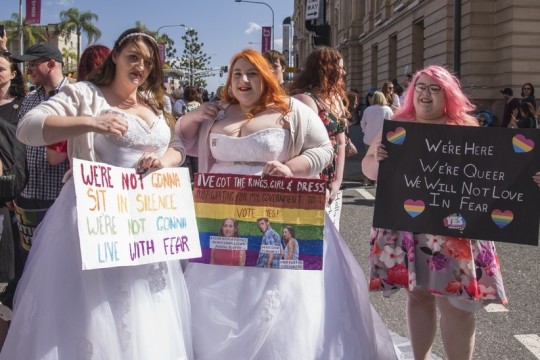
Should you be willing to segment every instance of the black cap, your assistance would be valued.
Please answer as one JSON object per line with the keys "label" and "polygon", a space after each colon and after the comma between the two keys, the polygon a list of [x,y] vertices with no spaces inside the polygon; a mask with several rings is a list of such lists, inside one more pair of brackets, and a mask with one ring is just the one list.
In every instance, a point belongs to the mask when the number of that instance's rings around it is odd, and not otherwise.
{"label": "black cap", "polygon": [[63,64],[63,58],[61,53],[57,47],[51,44],[47,43],[39,43],[29,47],[23,55],[15,56],[11,57],[16,61],[25,62],[35,60],[42,58],[49,59],[53,59]]}
{"label": "black cap", "polygon": [[513,92],[511,88],[506,87],[506,88],[503,89],[499,92],[502,94],[506,94],[512,96],[513,96]]}

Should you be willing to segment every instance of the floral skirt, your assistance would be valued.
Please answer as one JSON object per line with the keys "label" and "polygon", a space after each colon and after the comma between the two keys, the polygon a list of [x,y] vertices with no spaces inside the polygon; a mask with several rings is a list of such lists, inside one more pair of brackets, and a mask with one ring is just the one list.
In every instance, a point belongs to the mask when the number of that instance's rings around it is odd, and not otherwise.
{"label": "floral skirt", "polygon": [[[371,270],[369,287],[371,291],[383,291],[384,296],[388,297],[402,287],[413,290],[418,286],[426,289],[435,295],[446,296],[454,305],[465,309],[470,308],[465,304],[507,303],[502,278],[500,265],[494,243],[490,241],[477,240],[407,232],[373,228],[370,237],[371,252],[370,257],[370,264]],[[462,306],[456,305],[456,299],[463,300]]]}

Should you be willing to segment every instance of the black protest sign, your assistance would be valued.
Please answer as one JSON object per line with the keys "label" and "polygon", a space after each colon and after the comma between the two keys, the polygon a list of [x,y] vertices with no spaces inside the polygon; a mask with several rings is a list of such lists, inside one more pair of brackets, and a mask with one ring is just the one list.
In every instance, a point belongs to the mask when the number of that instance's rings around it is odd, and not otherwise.
{"label": "black protest sign", "polygon": [[383,142],[389,154],[388,158],[380,162],[373,225],[374,227],[423,233],[533,245],[538,245],[540,206],[540,189],[532,179],[533,175],[540,170],[540,130],[421,124],[411,122],[385,121],[383,129]]}

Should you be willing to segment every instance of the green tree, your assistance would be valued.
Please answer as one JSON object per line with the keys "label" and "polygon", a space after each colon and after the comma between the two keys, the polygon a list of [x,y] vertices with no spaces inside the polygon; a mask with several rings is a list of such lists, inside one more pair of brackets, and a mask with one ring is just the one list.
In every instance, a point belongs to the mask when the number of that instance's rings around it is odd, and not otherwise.
{"label": "green tree", "polygon": [[[44,42],[48,40],[47,34],[45,26],[26,25],[23,17],[23,35],[24,47],[25,49],[34,44],[40,42]],[[19,13],[13,13],[10,20],[0,21],[0,24],[4,25],[6,30],[8,44],[19,39]]]}
{"label": "green tree", "polygon": [[66,66],[65,71],[68,72],[74,72],[76,69],[77,54],[73,53],[70,49],[64,47],[61,51],[65,66]]}
{"label": "green tree", "polygon": [[193,29],[187,29],[185,35],[180,38],[184,41],[183,55],[171,63],[171,68],[178,68],[185,71],[188,77],[188,84],[200,87],[206,87],[207,83],[203,78],[210,76],[210,69],[208,69],[211,59],[212,58],[203,51],[204,43],[199,43],[198,32]]}
{"label": "green tree", "polygon": [[67,10],[60,12],[60,19],[61,21],[57,28],[58,32],[62,33],[66,35],[74,31],[77,36],[77,60],[80,59],[81,45],[81,37],[84,32],[88,38],[88,44],[98,40],[101,36],[101,32],[97,26],[92,23],[93,20],[98,20],[98,16],[90,11],[82,12],[78,9],[73,7]]}

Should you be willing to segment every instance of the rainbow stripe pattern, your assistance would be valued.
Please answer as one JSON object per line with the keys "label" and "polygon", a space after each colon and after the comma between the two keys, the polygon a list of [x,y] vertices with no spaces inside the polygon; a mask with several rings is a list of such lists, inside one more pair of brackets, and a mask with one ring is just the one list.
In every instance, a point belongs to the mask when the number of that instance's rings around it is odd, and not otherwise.
{"label": "rainbow stripe pattern", "polygon": [[421,214],[425,209],[425,204],[422,200],[418,200],[408,199],[404,202],[404,208],[407,213],[413,218],[414,218]]}
{"label": "rainbow stripe pattern", "polygon": [[534,149],[535,144],[533,140],[527,138],[523,135],[521,134],[517,134],[519,135],[515,135],[512,139],[512,142],[513,148],[516,153],[525,153],[529,152]]}
{"label": "rainbow stripe pattern", "polygon": [[389,131],[386,136],[389,142],[397,145],[401,145],[405,141],[406,135],[406,131],[403,127],[399,127],[394,130],[396,131]]}
{"label": "rainbow stripe pattern", "polygon": [[[256,223],[259,218],[268,218],[271,226],[282,238],[284,226],[292,226],[295,231],[295,238],[298,242],[300,252],[299,259],[303,262],[303,270],[321,270],[323,262],[323,244],[325,193],[324,181],[317,179],[262,178],[258,176],[223,174],[195,174],[193,191],[198,230],[201,243],[202,257],[189,261],[209,264],[211,258],[210,237],[218,235],[224,219],[233,218],[237,221],[239,237],[248,239],[245,266],[256,266],[259,255],[263,234]],[[214,176],[212,184],[204,183],[203,177]],[[243,186],[236,186],[242,182]]]}
{"label": "rainbow stripe pattern", "polygon": [[500,228],[504,228],[512,222],[514,216],[512,212],[513,211],[507,210],[503,211],[499,209],[494,209],[491,215],[492,219],[496,225]]}

